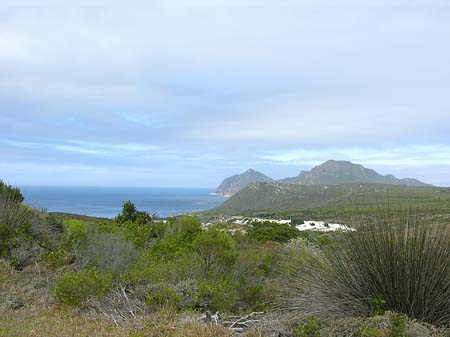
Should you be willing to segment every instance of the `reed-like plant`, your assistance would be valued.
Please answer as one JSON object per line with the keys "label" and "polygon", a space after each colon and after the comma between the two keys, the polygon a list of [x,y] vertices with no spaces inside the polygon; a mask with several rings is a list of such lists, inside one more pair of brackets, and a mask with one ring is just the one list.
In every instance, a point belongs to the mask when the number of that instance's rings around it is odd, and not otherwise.
{"label": "reed-like plant", "polygon": [[6,226],[10,228],[16,228],[20,227],[26,223],[29,219],[31,215],[31,210],[29,207],[22,205],[22,198],[19,190],[8,186],[2,185],[0,180],[0,225]]}
{"label": "reed-like plant", "polygon": [[299,317],[306,317],[312,315],[327,316],[352,315],[374,315],[386,310],[402,313],[412,318],[438,325],[450,325],[450,227],[446,225],[431,225],[422,218],[414,216],[408,213],[401,217],[378,216],[368,223],[352,224],[358,231],[347,231],[340,234],[339,243],[324,251],[320,258],[316,255],[306,264],[304,260],[294,265],[281,296],[280,307]]}

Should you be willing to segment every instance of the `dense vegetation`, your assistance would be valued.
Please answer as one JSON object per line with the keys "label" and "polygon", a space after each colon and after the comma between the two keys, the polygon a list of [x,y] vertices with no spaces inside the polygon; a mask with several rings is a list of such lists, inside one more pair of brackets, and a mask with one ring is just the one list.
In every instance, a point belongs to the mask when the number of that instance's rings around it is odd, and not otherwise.
{"label": "dense vegetation", "polygon": [[397,337],[412,336],[444,336],[445,331],[411,320],[416,319],[442,327],[450,324],[449,231],[443,226],[429,226],[411,215],[372,217],[370,223],[363,220],[356,232],[322,233],[302,233],[291,225],[261,222],[238,227],[219,222],[203,225],[196,216],[184,216],[160,219],[155,215],[137,210],[131,201],[125,202],[121,213],[113,220],[59,214],[53,215],[24,206],[20,191],[2,183],[0,189],[0,335],[5,336],[199,336],[233,336],[229,329],[200,322],[201,314],[205,312],[244,316],[252,312],[266,312],[246,336],[272,337],[274,332],[296,337],[323,336]]}
{"label": "dense vegetation", "polygon": [[312,186],[275,183],[255,183],[231,197],[217,209],[217,213],[229,212],[234,213],[251,210],[271,210],[278,211],[282,210],[305,209],[317,207],[356,206],[361,206],[385,203],[388,199],[393,205],[430,204],[448,205],[450,198],[450,188],[400,186],[393,186],[374,184],[317,185]]}

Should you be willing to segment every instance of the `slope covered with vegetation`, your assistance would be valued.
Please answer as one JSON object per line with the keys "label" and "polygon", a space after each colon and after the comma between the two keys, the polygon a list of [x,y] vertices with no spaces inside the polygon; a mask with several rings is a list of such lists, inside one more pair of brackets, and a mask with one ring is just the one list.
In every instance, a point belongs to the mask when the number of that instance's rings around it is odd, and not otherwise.
{"label": "slope covered with vegetation", "polygon": [[428,203],[448,203],[450,200],[450,188],[424,187],[397,186],[373,184],[325,185],[310,186],[278,183],[255,183],[236,194],[222,204],[219,208],[221,210],[277,210],[304,209],[318,207],[329,207],[349,205],[355,206],[385,203],[388,201],[393,204],[402,204],[406,205]]}
{"label": "slope covered with vegetation", "polygon": [[[402,216],[372,217],[372,222],[359,224],[357,232],[317,233],[302,233],[288,224],[254,223],[238,230],[221,223],[202,225],[194,215],[162,219],[136,209],[131,201],[124,203],[122,212],[113,220],[75,218],[61,214],[54,216],[25,206],[19,190],[3,184],[0,190],[0,219],[1,223],[0,250],[0,335],[6,337],[99,336],[224,337],[236,335],[231,328],[237,326],[240,316],[246,324],[240,336],[255,337],[289,336],[297,337],[338,336],[380,337],[447,336],[445,328],[450,322],[450,288],[448,284],[450,233],[447,226],[431,226],[421,218],[407,213]],[[260,312],[258,319],[251,320],[252,312]]]}

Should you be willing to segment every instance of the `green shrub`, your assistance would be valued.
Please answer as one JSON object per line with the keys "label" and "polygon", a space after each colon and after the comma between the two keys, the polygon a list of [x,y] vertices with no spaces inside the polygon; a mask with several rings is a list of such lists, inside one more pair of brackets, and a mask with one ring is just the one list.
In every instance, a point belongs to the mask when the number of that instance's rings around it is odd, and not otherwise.
{"label": "green shrub", "polygon": [[208,303],[211,310],[214,311],[226,312],[230,312],[234,311],[237,307],[238,301],[238,289],[237,291],[238,284],[224,277],[222,279],[208,280],[203,280],[199,281],[199,285],[198,296],[196,303],[198,307],[202,307],[206,303]]}
{"label": "green shrub", "polygon": [[153,287],[148,293],[145,299],[146,304],[151,307],[169,307],[174,309],[178,309],[180,305],[181,301],[181,297],[180,297],[172,286],[168,284],[160,284]]}
{"label": "green shrub", "polygon": [[393,313],[390,317],[390,320],[388,330],[388,336],[391,337],[408,337],[407,330],[407,318],[403,315],[397,313]]}
{"label": "green shrub", "polygon": [[54,292],[57,299],[62,303],[69,306],[77,307],[90,297],[93,297],[101,299],[110,288],[112,280],[112,276],[109,272],[94,270],[84,270],[77,272],[68,272],[57,278]]}
{"label": "green shrub", "polygon": [[41,253],[41,259],[51,268],[55,269],[68,265],[72,262],[72,256],[68,253],[66,249],[62,248],[59,249],[50,251],[45,251]]}
{"label": "green shrub", "polygon": [[182,281],[187,280],[196,279],[202,276],[203,272],[201,265],[202,262],[196,253],[187,253],[168,259],[162,258],[151,251],[143,254],[139,257],[138,261],[126,275],[126,279],[131,282],[137,284],[153,284],[163,282],[167,282],[172,284],[176,284]]}
{"label": "green shrub", "polygon": [[74,251],[77,264],[80,269],[96,267],[98,269],[104,269],[113,272],[115,276],[119,276],[131,268],[137,260],[138,254],[135,246],[132,242],[125,239],[119,234],[114,234],[107,232],[98,230],[95,226],[88,226],[86,230],[86,235],[83,241],[79,242],[78,246]]}
{"label": "green shrub", "polygon": [[0,225],[0,258],[2,257],[6,257],[12,247],[13,243],[12,241],[14,236],[14,233],[11,227],[4,225]]}
{"label": "green shrub", "polygon": [[84,221],[75,219],[70,219],[63,222],[65,226],[65,245],[71,248],[77,248],[86,238],[87,225]]}
{"label": "green shrub", "polygon": [[198,253],[202,260],[206,275],[212,273],[216,275],[222,273],[230,271],[236,259],[237,255],[235,247],[235,242],[229,233],[212,228],[198,234],[193,242],[193,249]]}
{"label": "green shrub", "polygon": [[268,222],[253,222],[247,233],[247,237],[258,241],[262,243],[270,241],[285,243],[294,238],[301,236],[302,234],[299,230],[292,226],[287,224],[280,224],[267,221]]}
{"label": "green shrub", "polygon": [[359,332],[360,337],[384,337],[384,333],[383,329],[376,327],[371,326],[366,322],[364,322],[361,326]]}
{"label": "green shrub", "polygon": [[385,316],[381,316],[375,317],[362,323],[359,332],[360,337],[409,337],[408,331],[408,321],[407,317],[401,314],[389,312]]}
{"label": "green shrub", "polygon": [[295,337],[320,337],[320,334],[318,322],[316,317],[312,316],[308,318],[306,323],[303,323],[299,325],[294,329],[293,333]]}

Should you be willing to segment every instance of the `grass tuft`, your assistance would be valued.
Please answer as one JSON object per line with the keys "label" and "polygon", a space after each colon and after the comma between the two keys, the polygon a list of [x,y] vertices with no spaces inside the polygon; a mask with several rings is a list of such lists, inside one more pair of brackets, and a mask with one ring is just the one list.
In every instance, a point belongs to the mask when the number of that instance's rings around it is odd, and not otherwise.
{"label": "grass tuft", "polygon": [[428,225],[423,219],[407,214],[400,217],[392,218],[387,216],[374,217],[370,223],[352,224],[359,230],[355,232],[348,231],[342,234],[338,245],[331,245],[319,259],[316,255],[307,263],[296,264],[284,288],[281,307],[295,315],[305,317],[318,314],[322,316],[357,315],[370,316],[388,310],[404,314],[408,317],[438,325],[449,325],[450,318],[450,227],[443,225]]}

